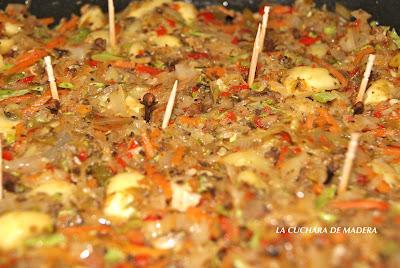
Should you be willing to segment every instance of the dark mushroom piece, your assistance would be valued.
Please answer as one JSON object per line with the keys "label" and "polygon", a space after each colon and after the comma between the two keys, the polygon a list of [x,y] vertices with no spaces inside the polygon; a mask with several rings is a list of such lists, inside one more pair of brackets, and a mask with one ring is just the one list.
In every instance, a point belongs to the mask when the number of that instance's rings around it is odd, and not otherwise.
{"label": "dark mushroom piece", "polygon": [[151,118],[151,115],[153,111],[153,107],[157,104],[157,101],[155,95],[151,93],[146,93],[143,97],[141,102],[145,107],[145,112],[144,119],[146,122],[150,122]]}
{"label": "dark mushroom piece", "polygon": [[105,39],[102,38],[98,38],[94,40],[93,48],[96,50],[103,51],[105,50],[107,44]]}
{"label": "dark mushroom piece", "polygon": [[49,109],[52,114],[57,114],[60,108],[60,104],[59,100],[53,99],[49,100],[46,104],[46,108]]}
{"label": "dark mushroom piece", "polygon": [[358,102],[353,106],[354,114],[362,114],[364,111],[364,104],[362,102]]}

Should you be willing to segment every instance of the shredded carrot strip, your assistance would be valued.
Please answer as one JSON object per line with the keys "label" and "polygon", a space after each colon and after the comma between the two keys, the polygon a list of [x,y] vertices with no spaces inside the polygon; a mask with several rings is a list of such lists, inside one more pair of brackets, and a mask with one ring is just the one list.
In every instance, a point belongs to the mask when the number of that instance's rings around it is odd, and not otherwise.
{"label": "shredded carrot strip", "polygon": [[4,73],[8,75],[14,74],[20,72],[26,68],[31,66],[36,63],[40,60],[45,56],[48,55],[48,51],[41,49],[34,49],[32,50],[27,52],[19,57],[18,58],[16,64],[11,68]]}
{"label": "shredded carrot strip", "polygon": [[155,169],[155,167],[150,164],[146,163],[144,167],[146,171],[148,177],[152,179],[152,181],[162,189],[167,199],[171,199],[172,197],[172,190],[170,182],[161,174]]}
{"label": "shredded carrot strip", "polygon": [[45,47],[48,49],[51,49],[62,46],[63,45],[66,43],[66,39],[63,35],[59,36],[53,39],[49,42],[47,43]]}
{"label": "shredded carrot strip", "polygon": [[359,66],[364,58],[366,56],[370,54],[371,54],[375,53],[375,49],[372,47],[368,46],[368,47],[361,49],[356,55],[353,63],[354,63],[355,66]]}
{"label": "shredded carrot strip", "polygon": [[136,65],[135,63],[129,61],[125,61],[120,60],[112,62],[111,63],[111,64],[113,67],[125,69],[135,69]]}
{"label": "shredded carrot strip", "polygon": [[172,164],[175,166],[179,166],[182,162],[183,157],[185,152],[185,147],[181,146],[180,146],[176,149],[174,157],[172,159]]}
{"label": "shredded carrot strip", "polygon": [[3,22],[17,23],[17,20],[14,19],[9,16],[7,16],[3,13],[0,13],[0,22],[5,23]]}
{"label": "shredded carrot strip", "polygon": [[311,129],[313,128],[314,119],[314,115],[310,114],[306,117],[305,126],[305,128],[310,130]]}
{"label": "shredded carrot strip", "polygon": [[116,242],[115,245],[118,248],[120,248],[126,253],[134,255],[144,255],[154,257],[159,257],[167,254],[168,252],[169,251],[158,249],[152,248],[144,246],[129,244],[125,243],[123,244],[119,242]]}
{"label": "shredded carrot strip", "polygon": [[69,31],[71,31],[75,29],[78,23],[78,19],[79,19],[77,16],[73,15],[70,20],[67,21],[62,24],[58,30],[59,33],[63,34]]}
{"label": "shredded carrot strip", "polygon": [[151,141],[146,132],[143,132],[141,136],[144,150],[147,158],[150,159],[155,156],[155,150],[151,142]]}
{"label": "shredded carrot strip", "polygon": [[4,100],[0,101],[0,105],[7,105],[12,103],[16,103],[17,104],[23,102],[32,98],[34,96],[31,94],[26,94],[26,95],[11,97]]}
{"label": "shredded carrot strip", "polygon": [[310,59],[314,62],[322,67],[326,68],[330,73],[338,79],[342,86],[343,87],[347,87],[349,83],[348,79],[338,70],[336,68],[322,60],[314,56],[310,56]]}
{"label": "shredded carrot strip", "polygon": [[22,110],[22,114],[25,116],[29,116],[40,110],[42,106],[46,103],[52,98],[50,94],[44,94],[38,98],[29,106]]}
{"label": "shredded carrot strip", "polygon": [[55,21],[53,17],[46,17],[48,18],[43,18],[39,19],[39,22],[42,24],[47,26],[53,23],[55,22],[53,21]]}
{"label": "shredded carrot strip", "polygon": [[363,200],[359,200],[339,201],[335,201],[332,203],[332,207],[343,210],[354,209],[362,209],[371,210],[375,209],[379,210],[384,211],[388,210],[390,206],[387,202],[379,200],[370,200],[367,199]]}
{"label": "shredded carrot strip", "polygon": [[94,231],[99,232],[107,232],[111,231],[111,227],[104,225],[96,225],[94,226],[79,226],[69,227],[61,229],[61,232],[66,235],[73,235],[86,234],[86,233]]}
{"label": "shredded carrot strip", "polygon": [[335,118],[331,115],[329,113],[326,109],[322,108],[319,108],[318,110],[320,119],[324,122],[326,122],[329,126],[330,124],[329,131],[335,133],[339,133],[340,131],[340,127],[338,123]]}

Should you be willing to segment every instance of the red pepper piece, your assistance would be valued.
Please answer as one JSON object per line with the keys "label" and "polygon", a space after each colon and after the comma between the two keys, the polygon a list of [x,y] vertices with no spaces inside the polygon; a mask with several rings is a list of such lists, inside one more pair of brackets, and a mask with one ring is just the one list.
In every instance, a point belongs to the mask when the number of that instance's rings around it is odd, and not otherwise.
{"label": "red pepper piece", "polygon": [[155,30],[158,36],[162,36],[167,34],[167,29],[162,25],[161,25]]}
{"label": "red pepper piece", "polygon": [[166,21],[169,26],[173,28],[177,27],[176,26],[176,22],[174,20],[166,18]]}
{"label": "red pepper piece", "polygon": [[88,60],[89,67],[90,66],[94,68],[97,67],[97,66],[99,62],[94,60]]}
{"label": "red pepper piece", "polygon": [[28,84],[32,83],[35,77],[36,76],[30,76],[23,78],[19,80],[18,81],[18,82],[26,84]]}
{"label": "red pepper piece", "polygon": [[304,45],[309,46],[315,43],[319,40],[319,38],[315,38],[306,36],[301,38],[300,38],[299,42]]}
{"label": "red pepper piece", "polygon": [[213,13],[209,12],[202,12],[198,14],[198,18],[202,18],[205,22],[211,22],[215,20],[215,17]]}
{"label": "red pepper piece", "polygon": [[226,113],[226,117],[228,121],[229,122],[235,122],[237,119],[236,115],[233,111],[229,111]]}
{"label": "red pepper piece", "polygon": [[188,56],[187,54],[188,58],[197,60],[199,59],[208,58],[209,56],[210,55],[206,53],[196,52],[191,52],[193,53],[189,53]]}
{"label": "red pepper piece", "polygon": [[161,73],[162,71],[162,70],[152,67],[140,64],[137,64],[135,70],[138,73],[145,73],[149,74],[153,76],[155,76]]}
{"label": "red pepper piece", "polygon": [[79,160],[82,162],[86,161],[88,158],[88,156],[86,152],[83,151],[79,153],[78,156]]}
{"label": "red pepper piece", "polygon": [[2,153],[2,158],[5,160],[9,161],[13,160],[13,156],[11,152],[7,150],[4,150]]}

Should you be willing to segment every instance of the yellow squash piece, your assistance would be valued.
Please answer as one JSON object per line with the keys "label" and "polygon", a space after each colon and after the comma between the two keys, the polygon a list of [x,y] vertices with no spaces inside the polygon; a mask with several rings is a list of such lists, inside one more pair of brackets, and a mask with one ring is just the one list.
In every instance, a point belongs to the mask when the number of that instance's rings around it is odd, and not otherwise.
{"label": "yellow squash piece", "polygon": [[100,7],[96,6],[84,6],[81,11],[82,15],[79,20],[79,27],[84,27],[88,28],[93,31],[96,30],[100,29],[104,26],[106,25],[106,18],[102,11]]}
{"label": "yellow squash piece", "polygon": [[135,171],[131,171],[133,172],[128,172],[119,174],[111,178],[106,190],[106,198],[105,205],[103,210],[106,215],[114,219],[119,220],[127,220],[136,213],[136,209],[133,206],[134,198],[133,194],[129,191],[130,189],[143,187],[139,183],[145,176]]}
{"label": "yellow squash piece", "polygon": [[293,95],[310,95],[314,93],[330,90],[338,89],[340,86],[340,82],[336,78],[332,77],[327,69],[323,68],[315,68],[307,66],[301,66],[289,70],[287,75],[283,83],[289,92]]}
{"label": "yellow squash piece", "polygon": [[29,193],[32,195],[39,194],[45,194],[51,196],[57,195],[61,195],[62,199],[65,201],[69,200],[72,196],[75,189],[75,186],[71,183],[65,181],[59,180],[50,180],[40,185]]}
{"label": "yellow squash piece", "polygon": [[10,250],[15,249],[19,246],[23,244],[26,239],[32,237],[41,233],[51,231],[52,229],[52,220],[49,215],[40,212],[30,211],[12,211],[14,212],[9,212],[0,216],[0,250]]}
{"label": "yellow squash piece", "polygon": [[230,154],[222,158],[222,163],[233,166],[238,167],[247,167],[254,168],[259,171],[263,172],[267,172],[272,168],[272,164],[258,152],[253,150],[250,150],[246,151],[242,151]]}
{"label": "yellow squash piece", "polygon": [[154,10],[156,8],[166,3],[170,3],[173,1],[171,0],[152,0],[150,1],[141,1],[140,3],[136,3],[132,4],[129,8],[130,9],[128,13],[127,17],[133,17],[140,18]]}
{"label": "yellow squash piece", "polygon": [[195,19],[196,19],[197,15],[197,11],[195,7],[190,3],[180,1],[174,3],[179,7],[178,11],[182,17],[188,25],[192,24]]}
{"label": "yellow squash piece", "polygon": [[367,89],[366,93],[366,97],[364,103],[367,104],[372,104],[370,105],[376,104],[380,102],[386,101],[392,98],[392,92],[395,88],[393,84],[387,80],[381,79],[372,83],[372,85]]}

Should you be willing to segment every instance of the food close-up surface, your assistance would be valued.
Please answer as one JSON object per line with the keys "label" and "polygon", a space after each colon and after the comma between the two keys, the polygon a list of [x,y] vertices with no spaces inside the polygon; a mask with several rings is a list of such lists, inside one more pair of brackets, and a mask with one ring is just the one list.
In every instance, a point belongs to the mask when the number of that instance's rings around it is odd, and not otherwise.
{"label": "food close-up surface", "polygon": [[10,4],[0,12],[0,126],[1,140],[0,267],[35,268],[66,267],[117,268],[140,267],[167,268],[334,267],[371,268],[400,267],[400,70],[400,38],[394,28],[381,25],[365,10],[350,10],[339,4],[333,9],[318,7],[311,1],[299,0],[289,6],[271,3],[254,10],[233,10],[223,5],[208,5],[199,9],[189,2],[166,0],[138,1],[115,13],[113,3],[109,0],[107,11],[95,5],[83,5],[80,13],[57,21],[52,16],[37,18],[23,4]]}

